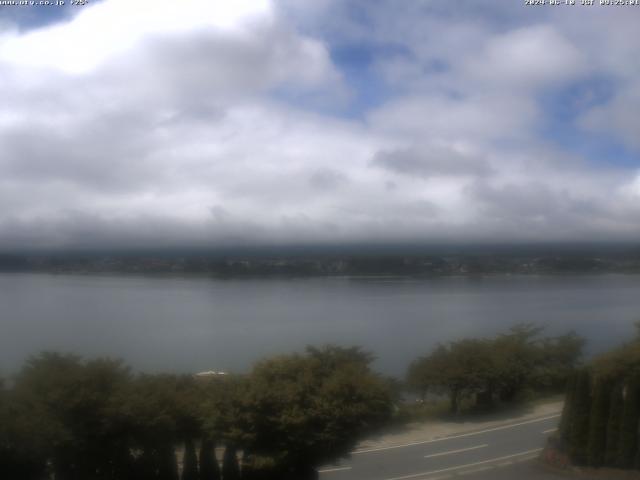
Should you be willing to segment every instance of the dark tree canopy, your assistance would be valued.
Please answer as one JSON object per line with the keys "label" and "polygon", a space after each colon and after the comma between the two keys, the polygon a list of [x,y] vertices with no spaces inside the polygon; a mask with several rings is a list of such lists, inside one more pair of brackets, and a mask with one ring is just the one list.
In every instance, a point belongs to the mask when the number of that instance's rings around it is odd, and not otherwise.
{"label": "dark tree canopy", "polygon": [[595,384],[593,391],[593,400],[590,414],[589,431],[589,436],[587,452],[588,464],[594,467],[599,467],[604,465],[605,461],[607,430],[607,424],[609,416],[612,383],[605,379],[599,379]]}
{"label": "dark tree canopy", "polygon": [[407,374],[407,384],[424,397],[427,392],[444,393],[450,397],[452,413],[458,413],[462,399],[470,399],[478,406],[490,406],[495,399],[512,401],[527,388],[562,391],[569,376],[581,358],[584,341],[574,333],[556,337],[540,337],[542,329],[533,325],[526,324],[516,326],[506,333],[490,339],[465,339],[438,346],[429,355],[419,358],[410,365]]}
{"label": "dark tree canopy", "polygon": [[[54,476],[58,480],[178,480],[181,470],[181,480],[220,480],[240,479],[243,470],[238,461],[238,451],[242,450],[247,461],[246,477],[268,478],[274,471],[286,478],[301,480],[315,477],[315,466],[348,453],[362,434],[387,419],[391,406],[389,383],[369,370],[371,356],[357,348],[328,347],[309,348],[305,354],[276,357],[259,363],[249,375],[204,379],[170,374],[134,375],[121,362],[107,359],[85,360],[75,356],[46,353],[29,359],[10,387],[0,382],[0,477],[9,480],[43,480]],[[225,447],[222,473],[215,457],[215,444]]]}
{"label": "dark tree canopy", "polygon": [[201,480],[220,480],[221,478],[220,469],[215,454],[215,442],[208,437],[204,437],[201,442],[199,457],[199,472]]}
{"label": "dark tree canopy", "polygon": [[237,448],[232,444],[228,444],[225,449],[223,458],[222,475],[224,480],[240,480],[240,469],[238,459]]}
{"label": "dark tree canopy", "polygon": [[363,434],[379,425],[389,417],[391,405],[387,384],[383,379],[371,372],[369,365],[371,357],[358,349],[347,349],[336,347],[326,347],[322,349],[309,348],[305,354],[281,356],[261,362],[252,371],[243,403],[246,425],[250,425],[252,436],[246,446],[250,453],[274,458],[277,464],[301,472],[346,455],[352,449]]}
{"label": "dark tree canopy", "polygon": [[627,469],[640,467],[640,439],[638,433],[640,426],[640,336],[629,343],[595,359],[589,369],[579,372],[571,382],[572,386],[565,399],[565,407],[561,421],[560,435],[571,458],[574,463],[584,465],[618,467]]}

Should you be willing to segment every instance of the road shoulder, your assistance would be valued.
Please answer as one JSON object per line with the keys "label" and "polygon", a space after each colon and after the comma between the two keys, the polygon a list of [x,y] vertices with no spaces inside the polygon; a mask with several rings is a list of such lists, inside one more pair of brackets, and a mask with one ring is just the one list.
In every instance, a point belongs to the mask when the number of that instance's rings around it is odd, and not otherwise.
{"label": "road shoulder", "polygon": [[562,402],[554,401],[533,406],[522,413],[516,414],[509,412],[500,415],[468,416],[456,421],[436,420],[409,424],[400,431],[385,432],[360,442],[354,453],[370,450],[391,448],[431,441],[453,436],[478,432],[529,421],[559,415],[562,409]]}

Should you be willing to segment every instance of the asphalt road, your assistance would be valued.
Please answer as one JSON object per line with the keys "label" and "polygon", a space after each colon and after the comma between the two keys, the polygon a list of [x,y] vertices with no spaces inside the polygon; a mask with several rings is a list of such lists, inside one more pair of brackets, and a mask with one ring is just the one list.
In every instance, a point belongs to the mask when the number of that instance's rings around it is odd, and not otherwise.
{"label": "asphalt road", "polygon": [[324,467],[320,471],[321,480],[438,480],[462,475],[470,479],[506,479],[531,480],[561,478],[541,470],[533,459],[538,457],[547,437],[555,430],[559,419],[559,414],[553,416],[528,420],[480,431],[456,435],[440,439],[397,446],[357,451],[352,454],[350,458],[338,464]]}

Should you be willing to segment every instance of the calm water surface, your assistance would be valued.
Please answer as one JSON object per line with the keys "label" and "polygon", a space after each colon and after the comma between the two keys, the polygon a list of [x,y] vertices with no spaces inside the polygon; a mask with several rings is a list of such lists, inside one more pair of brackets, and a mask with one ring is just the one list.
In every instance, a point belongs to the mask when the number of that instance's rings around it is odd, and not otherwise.
{"label": "calm water surface", "polygon": [[518,322],[536,322],[546,325],[550,334],[574,329],[589,339],[589,352],[599,352],[631,337],[635,320],[640,319],[640,276],[635,276],[517,277],[410,279],[350,279],[342,278],[231,280],[196,278],[22,274],[0,274],[0,373],[14,371],[28,355],[45,349],[121,357],[138,370],[195,371],[213,369],[244,372],[254,361],[266,355],[303,349],[306,344],[334,343],[363,346],[377,354],[376,368],[388,374],[402,374],[411,360],[427,351],[436,343],[476,334],[492,335]]}

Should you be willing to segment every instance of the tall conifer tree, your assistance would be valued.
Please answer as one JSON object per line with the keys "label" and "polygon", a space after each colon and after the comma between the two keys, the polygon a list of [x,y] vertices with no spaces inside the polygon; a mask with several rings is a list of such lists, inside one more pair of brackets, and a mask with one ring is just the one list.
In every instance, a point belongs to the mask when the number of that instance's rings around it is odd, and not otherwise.
{"label": "tall conifer tree", "polygon": [[604,464],[606,443],[607,425],[609,417],[609,409],[611,386],[611,382],[601,378],[595,381],[594,393],[590,416],[589,427],[588,454],[588,464],[595,467],[599,467]]}
{"label": "tall conifer tree", "polygon": [[620,426],[620,438],[618,448],[618,454],[617,465],[623,468],[629,468],[633,466],[635,458],[638,440],[638,423],[640,415],[640,409],[638,404],[640,399],[640,378],[634,376],[627,384],[624,395],[624,405],[622,415],[622,420]]}

